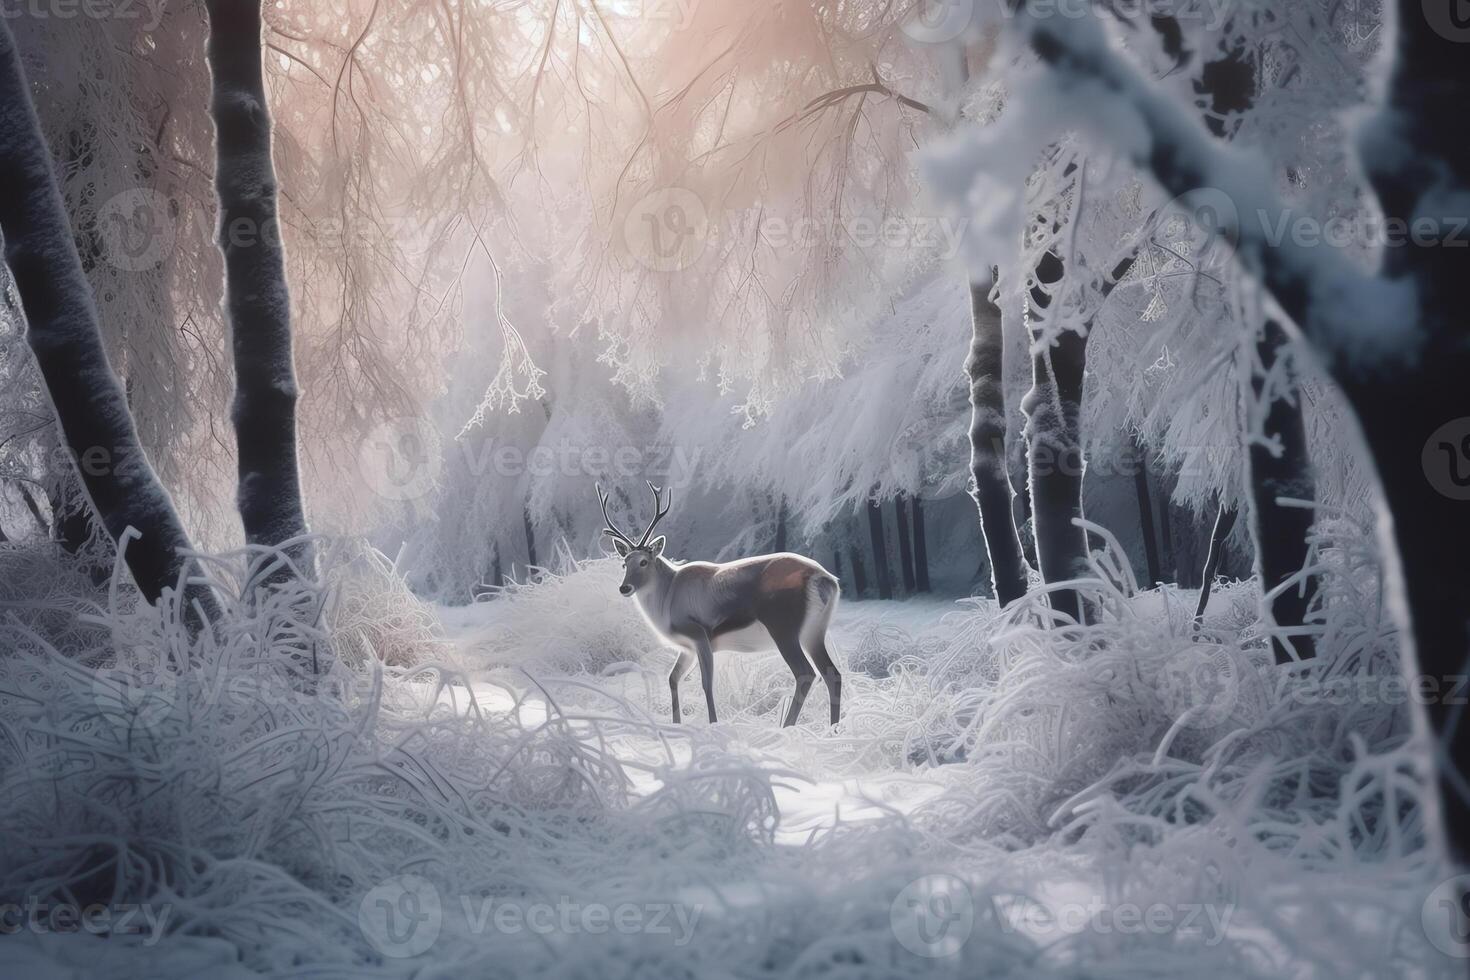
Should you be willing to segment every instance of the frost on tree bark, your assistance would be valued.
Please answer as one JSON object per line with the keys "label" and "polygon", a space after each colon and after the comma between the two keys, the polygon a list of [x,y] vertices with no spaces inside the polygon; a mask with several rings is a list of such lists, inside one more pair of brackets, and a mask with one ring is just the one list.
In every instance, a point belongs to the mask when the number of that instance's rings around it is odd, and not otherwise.
{"label": "frost on tree bark", "polygon": [[[236,376],[232,415],[238,454],[237,504],[247,542],[272,547],[307,533],[298,464],[296,410],[298,391],[293,360],[290,309],[277,204],[277,186],[271,154],[271,128],[262,70],[260,0],[207,0],[210,29],[207,51],[212,80],[211,112],[216,132],[216,188],[219,204],[218,243],[224,259],[227,309]],[[310,550],[302,543],[290,552],[302,572],[309,574]]]}
{"label": "frost on tree bark", "polygon": [[1005,451],[1006,411],[1004,396],[1002,312],[990,298],[991,283],[973,282],[970,287],[972,314],[972,342],[965,366],[970,388],[971,418],[969,433],[971,456],[972,493],[978,509],[982,535],[989,560],[994,595],[1002,608],[1027,592],[1027,574],[1013,511],[1012,494]]}
{"label": "frost on tree bark", "polygon": [[[1251,527],[1263,596],[1280,589],[1267,610],[1274,626],[1270,639],[1277,664],[1315,656],[1313,637],[1291,632],[1301,627],[1316,595],[1315,577],[1301,575],[1309,556],[1308,540],[1315,512],[1310,507],[1281,505],[1279,499],[1315,501],[1315,486],[1301,401],[1303,396],[1289,369],[1288,337],[1277,321],[1267,318],[1257,340],[1258,370],[1252,371],[1251,388],[1255,401],[1271,400],[1264,414],[1263,435],[1270,445],[1252,439],[1247,454]],[[1283,393],[1272,393],[1267,383],[1273,371],[1287,371],[1288,382]]]}
{"label": "frost on tree bark", "polygon": [[[1463,100],[1470,64],[1447,7],[1397,0],[1392,64],[1380,107],[1356,129],[1363,169],[1387,219],[1432,230],[1384,250],[1382,265],[1373,277],[1324,250],[1266,241],[1265,222],[1241,221],[1236,254],[1317,350],[1351,405],[1377,472],[1385,509],[1379,524],[1384,543],[1388,607],[1403,629],[1403,666],[1412,683],[1434,683],[1441,692],[1455,691],[1470,665],[1470,618],[1464,603],[1470,592],[1470,565],[1463,552],[1470,537],[1470,507],[1457,480],[1469,454],[1460,430],[1466,423],[1464,380],[1470,376],[1470,351],[1463,320],[1464,250],[1444,246],[1458,226],[1448,202],[1470,200],[1470,141],[1463,140]],[[1234,196],[1240,213],[1279,218],[1284,205],[1240,170],[1238,159],[1201,128],[1190,112],[1119,60],[1087,19],[1024,17],[1032,48],[1053,68],[1108,93],[1113,109],[1129,108],[1149,140],[1130,140],[1122,149],[1174,196],[1207,186]],[[1470,725],[1455,697],[1431,697],[1425,706],[1440,793],[1439,824],[1453,860],[1470,864]]]}
{"label": "frost on tree bark", "polygon": [[[1082,517],[1083,472],[1080,435],[1080,414],[1085,367],[1087,336],[1078,330],[1061,330],[1053,343],[1033,353],[1033,384],[1023,400],[1022,409],[1027,418],[1032,514],[1038,560],[1043,580],[1050,584],[1082,577],[1087,573],[1088,544],[1085,531],[1073,521]],[[1054,251],[1048,250],[1038,262],[1028,291],[1033,308],[1044,310],[1052,303],[1049,288],[1060,282],[1064,272],[1063,262]],[[1049,593],[1052,607],[1079,623],[1084,621],[1082,600],[1076,590],[1064,589]]]}
{"label": "frost on tree bark", "polygon": [[1238,510],[1222,502],[1219,506],[1210,537],[1208,551],[1202,574],[1202,581],[1194,618],[1196,629],[1202,624],[1203,618],[1223,554],[1225,541],[1233,529],[1238,516]]}
{"label": "frost on tree bark", "polygon": [[101,453],[109,465],[78,467],[81,484],[108,534],[116,543],[130,527],[141,536],[127,544],[125,559],[140,591],[152,603],[177,584],[187,565],[183,552],[191,546],[169,496],[146,459],[118,379],[108,361],[101,338],[95,306],[82,266],[9,26],[0,23],[0,189],[0,233],[4,237],[5,255],[26,320],[26,336],[53,406],[63,442],[78,459]]}

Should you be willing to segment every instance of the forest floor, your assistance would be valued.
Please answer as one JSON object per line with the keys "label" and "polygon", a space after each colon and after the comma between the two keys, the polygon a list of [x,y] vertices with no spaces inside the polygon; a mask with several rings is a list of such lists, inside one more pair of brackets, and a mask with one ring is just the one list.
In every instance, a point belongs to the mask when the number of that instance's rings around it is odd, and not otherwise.
{"label": "forest floor", "polygon": [[[206,883],[168,883],[181,927],[105,944],[108,974],[119,977],[243,977],[246,967],[285,977],[912,977],[1305,977],[1458,976],[1467,943],[1436,928],[1439,868],[1417,831],[1399,712],[1379,706],[1289,700],[1274,688],[1249,582],[1217,589],[1201,633],[1192,626],[1194,594],[1173,589],[1101,595],[1097,624],[1068,632],[982,600],[846,601],[839,608],[829,644],[844,678],[842,723],[828,726],[826,690],[818,680],[795,727],[779,727],[794,681],[778,654],[716,654],[717,725],[707,723],[697,671],[683,681],[683,723],[671,724],[667,677],[672,657],[617,591],[618,563],[598,560],[467,607],[428,606],[375,594],[352,608],[359,623],[419,617],[432,635],[433,656],[379,671],[350,668],[356,687],[330,718],[282,701],[250,714],[175,690],[195,707],[160,756],[209,772],[147,798],[168,837],[220,838]],[[96,975],[98,946],[86,937],[28,930],[0,947],[1,972],[51,979]],[[304,754],[272,735],[286,726],[320,734]],[[1366,651],[1379,634],[1336,621]],[[254,882],[226,890],[222,875],[244,868]],[[1299,773],[1313,772],[1313,785],[1344,790],[1303,795]],[[303,811],[320,831],[299,833]]]}

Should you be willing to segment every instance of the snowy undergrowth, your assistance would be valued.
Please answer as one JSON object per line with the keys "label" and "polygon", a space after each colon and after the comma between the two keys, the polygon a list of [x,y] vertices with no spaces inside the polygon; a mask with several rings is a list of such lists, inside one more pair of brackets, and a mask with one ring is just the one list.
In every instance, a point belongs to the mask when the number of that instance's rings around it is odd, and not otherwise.
{"label": "snowy undergrowth", "polygon": [[[1321,696],[1323,679],[1386,676],[1397,669],[1390,629],[1380,620],[1370,539],[1351,528],[1321,542],[1326,657],[1304,668],[1271,665],[1248,584],[1222,589],[1197,635],[1188,595],[1140,593],[1104,555],[1087,590],[1097,622],[1084,627],[1049,624],[1038,597],[998,614],[992,604],[848,603],[838,618],[835,656],[845,670],[844,723],[829,732],[818,685],[796,729],[776,728],[792,678],[777,656],[722,657],[717,688],[721,725],[706,726],[691,678],[683,726],[667,723],[667,658],[616,591],[616,562],[593,563],[486,603],[481,639],[453,645],[384,559],[353,545],[323,549],[324,590],[295,589],[256,605],[238,600],[242,555],[211,563],[226,598],[216,635],[191,638],[176,610],[119,605],[88,619],[91,628],[48,637],[46,616],[7,614],[0,633],[0,900],[145,901],[170,909],[166,936],[142,959],[136,938],[112,938],[91,954],[142,974],[197,974],[201,948],[273,973],[523,976],[911,976],[916,974],[1198,976],[1383,974],[1447,969],[1417,926],[1434,864],[1423,843],[1403,704]],[[669,931],[487,929],[490,907],[564,902],[679,911]],[[370,925],[372,909],[409,874],[441,903],[433,943],[415,960]],[[941,909],[966,925],[955,956],[915,955],[916,882],[959,882]],[[1128,929],[1109,914],[1127,906],[1161,909],[1167,928]],[[833,811],[799,834],[802,803]],[[515,645],[485,646],[503,617]],[[302,674],[308,650],[318,652],[322,674]],[[19,937],[28,952],[59,938]]]}

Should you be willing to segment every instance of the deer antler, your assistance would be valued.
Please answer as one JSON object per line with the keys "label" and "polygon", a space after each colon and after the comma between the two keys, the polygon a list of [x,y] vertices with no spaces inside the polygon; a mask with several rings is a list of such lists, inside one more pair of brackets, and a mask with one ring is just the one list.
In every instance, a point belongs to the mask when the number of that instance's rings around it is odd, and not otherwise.
{"label": "deer antler", "polygon": [[669,489],[667,504],[661,504],[660,497],[663,488],[655,486],[651,481],[647,481],[648,487],[653,494],[655,506],[655,516],[649,524],[637,546],[641,548],[647,544],[656,526],[669,512],[672,501],[672,488]]}
{"label": "deer antler", "polygon": [[603,533],[610,534],[626,543],[631,547],[637,547],[629,536],[617,528],[607,512],[607,506],[609,495],[601,491],[600,484],[595,482],[594,486],[599,498],[606,525]]}

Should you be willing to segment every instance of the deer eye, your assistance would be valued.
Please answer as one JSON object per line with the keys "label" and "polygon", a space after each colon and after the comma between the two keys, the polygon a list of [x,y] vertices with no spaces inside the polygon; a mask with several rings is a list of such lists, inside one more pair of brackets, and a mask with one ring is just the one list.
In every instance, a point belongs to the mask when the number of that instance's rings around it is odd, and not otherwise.
{"label": "deer eye", "polygon": [[639,562],[640,566],[645,566],[649,563],[647,558],[641,558]]}

